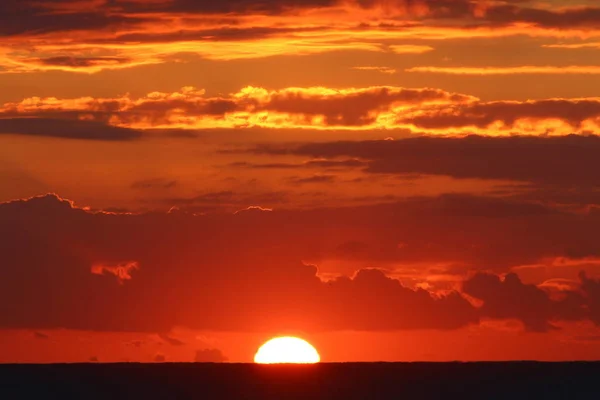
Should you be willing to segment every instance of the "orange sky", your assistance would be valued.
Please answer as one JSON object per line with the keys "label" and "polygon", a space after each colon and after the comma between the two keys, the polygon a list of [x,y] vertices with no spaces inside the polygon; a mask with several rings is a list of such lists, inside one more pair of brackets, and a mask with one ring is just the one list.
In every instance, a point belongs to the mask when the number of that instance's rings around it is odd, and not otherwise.
{"label": "orange sky", "polygon": [[0,362],[123,361],[251,361],[258,346],[274,335],[296,334],[315,344],[323,361],[427,360],[592,359],[600,357],[600,247],[596,232],[600,222],[600,8],[594,0],[224,0],[3,0],[0,4],[0,296]]}

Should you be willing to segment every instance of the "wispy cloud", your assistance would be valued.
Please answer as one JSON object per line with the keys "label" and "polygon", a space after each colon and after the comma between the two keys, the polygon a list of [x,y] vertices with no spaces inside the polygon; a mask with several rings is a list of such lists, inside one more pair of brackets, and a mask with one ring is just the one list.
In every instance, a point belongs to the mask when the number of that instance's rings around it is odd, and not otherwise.
{"label": "wispy cloud", "polygon": [[389,45],[390,50],[397,54],[420,54],[429,52],[435,50],[432,46],[418,45]]}
{"label": "wispy cloud", "polygon": [[368,66],[360,66],[356,67],[352,67],[352,69],[366,71],[373,71],[382,73],[387,74],[396,74],[397,70],[394,68],[388,67]]}
{"label": "wispy cloud", "polygon": [[562,74],[600,74],[600,66],[591,66],[529,66],[507,67],[446,67],[424,66],[405,69],[406,72],[432,73],[458,75],[505,75],[528,74],[549,74],[553,75]]}

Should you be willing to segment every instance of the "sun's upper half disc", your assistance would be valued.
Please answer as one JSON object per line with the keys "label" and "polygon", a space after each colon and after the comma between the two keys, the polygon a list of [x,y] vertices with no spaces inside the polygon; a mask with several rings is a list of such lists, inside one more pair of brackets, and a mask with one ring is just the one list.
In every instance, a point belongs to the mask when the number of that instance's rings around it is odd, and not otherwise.
{"label": "sun's upper half disc", "polygon": [[286,363],[316,363],[320,362],[320,356],[314,347],[309,343],[302,339],[294,337],[278,337],[268,341],[259,348],[254,358],[254,362],[263,364]]}

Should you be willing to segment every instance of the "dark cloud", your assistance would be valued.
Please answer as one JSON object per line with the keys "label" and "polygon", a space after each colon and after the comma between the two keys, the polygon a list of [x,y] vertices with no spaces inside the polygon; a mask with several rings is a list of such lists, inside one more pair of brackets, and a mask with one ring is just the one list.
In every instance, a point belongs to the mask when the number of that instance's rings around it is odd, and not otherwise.
{"label": "dark cloud", "polygon": [[513,199],[516,201],[533,202],[551,204],[555,207],[576,212],[592,213],[600,206],[600,186],[590,186],[576,183],[572,184],[566,182],[562,184],[529,184],[524,187],[516,186],[512,190],[510,186],[505,188],[500,188],[495,192],[500,196]]}
{"label": "dark cloud", "polygon": [[335,169],[356,168],[368,166],[368,162],[356,159],[334,160],[321,159],[319,160],[310,160],[300,164],[286,163],[262,163],[264,164],[245,162],[237,162],[229,164],[230,167],[240,168],[261,169],[289,169],[312,168]]}
{"label": "dark cloud", "polygon": [[321,174],[311,176],[305,177],[293,177],[288,180],[290,183],[298,185],[307,184],[322,184],[331,183],[337,180],[337,175]]}
{"label": "dark cloud", "polygon": [[258,164],[247,162],[235,162],[228,165],[229,167],[240,168],[263,169],[295,169],[302,168],[302,165],[298,164],[282,163],[272,163]]}
{"label": "dark cloud", "polygon": [[36,331],[33,332],[33,337],[37,339],[39,339],[46,340],[50,338],[49,335],[46,334],[42,332]]}
{"label": "dark cloud", "polygon": [[289,193],[282,191],[258,193],[251,193],[231,191],[220,191],[218,192],[208,192],[196,196],[184,198],[169,198],[164,200],[165,205],[181,208],[191,212],[237,211],[241,209],[253,206],[273,207],[274,206],[287,204],[289,201]]}
{"label": "dark cloud", "polygon": [[451,17],[456,18],[470,16],[474,5],[476,5],[478,0],[473,1],[467,0],[356,0],[353,2],[363,8],[385,7],[390,12],[396,12],[400,11],[406,14],[417,17],[425,15],[432,17],[443,18],[447,18]]}
{"label": "dark cloud", "polygon": [[179,183],[175,180],[171,180],[159,178],[154,178],[152,179],[142,180],[134,182],[131,186],[134,189],[170,189],[175,187]]}
{"label": "dark cloud", "polygon": [[[600,117],[600,102],[596,99],[549,99],[524,102],[513,102],[503,101],[486,103],[482,102],[474,102],[457,106],[447,105],[429,109],[415,116],[399,116],[399,122],[412,124],[419,128],[427,130],[432,129],[448,129],[469,127],[486,129],[494,123],[500,122],[506,126],[513,127],[518,119],[540,120],[561,120],[571,125],[575,129],[581,128],[584,121]],[[552,126],[547,128],[551,132]]]}
{"label": "dark cloud", "polygon": [[[306,28],[296,27],[292,28],[276,27],[250,27],[244,28],[224,27],[222,28],[191,30],[174,32],[160,33],[143,32],[127,33],[113,37],[94,41],[97,43],[111,43],[130,42],[153,43],[163,43],[185,41],[213,42],[224,41],[259,40],[280,35],[318,31],[324,28]],[[235,24],[235,20],[229,22]]]}
{"label": "dark cloud", "polygon": [[502,279],[496,275],[486,274],[478,274],[463,283],[463,291],[467,294],[483,301],[481,309],[482,316],[501,319],[516,319],[522,321],[526,329],[533,331],[543,332],[553,328],[551,322],[558,320],[576,320],[583,319],[587,314],[584,307],[585,301],[577,292],[565,292],[563,300],[552,300],[548,293],[534,285],[528,284],[523,284],[517,275],[513,273],[509,273]]}
{"label": "dark cloud", "polygon": [[583,272],[579,275],[582,282],[582,290],[586,298],[591,318],[597,325],[600,325],[600,280],[590,278]]}
{"label": "dark cloud", "polygon": [[[181,16],[220,14],[245,14],[250,13],[279,14],[291,9],[320,7],[335,4],[335,0],[316,0],[312,1],[286,0],[251,1],[245,0],[209,1],[176,0],[172,1],[147,2],[107,1],[103,4],[94,4],[93,8],[84,0],[47,0],[42,2],[33,0],[3,0],[0,5],[0,36],[35,35],[57,32],[80,31],[100,31],[109,27],[116,31],[128,31],[150,21],[161,23],[160,14],[169,14]],[[210,37],[222,38],[233,37],[247,39],[266,36],[271,30],[277,32],[277,28],[257,28],[246,29],[231,28],[213,31],[207,30],[192,36],[194,40]],[[139,33],[125,34],[118,38],[119,42],[189,40],[182,32],[161,36]],[[231,20],[230,24],[235,24],[238,20]]]}
{"label": "dark cloud", "polygon": [[304,165],[308,167],[315,167],[331,169],[344,168],[354,168],[363,167],[368,164],[364,161],[356,159],[336,160],[327,160],[323,159],[321,160],[312,160],[305,163]]}
{"label": "dark cloud", "polygon": [[195,354],[194,362],[201,363],[222,363],[228,360],[219,349],[205,349],[201,350],[197,350]]}
{"label": "dark cloud", "polygon": [[240,109],[234,100],[216,98],[200,99],[196,98],[188,99],[175,97],[168,99],[147,99],[132,106],[125,110],[116,111],[107,110],[100,115],[104,118],[111,115],[117,116],[124,123],[132,123],[144,120],[152,124],[163,124],[168,123],[168,118],[175,110],[189,117],[198,116],[209,116],[218,117]]}
{"label": "dark cloud", "polygon": [[85,67],[100,66],[124,64],[131,62],[131,59],[120,57],[81,57],[59,56],[43,58],[34,60],[30,60],[36,63],[48,66],[63,66],[76,68],[79,67]]}
{"label": "dark cloud", "polygon": [[80,120],[64,119],[34,118],[0,118],[0,134],[15,134],[73,139],[118,141],[138,139],[142,136],[141,132],[133,129],[113,126],[104,124],[100,122]]}
{"label": "dark cloud", "polygon": [[165,334],[159,334],[160,339],[172,346],[182,346],[186,344],[186,343],[176,338],[170,337],[169,335]]}
{"label": "dark cloud", "polygon": [[[176,324],[200,329],[261,330],[293,328],[320,329],[370,329],[456,328],[478,319],[468,302],[456,293],[434,298],[426,291],[409,289],[377,270],[363,270],[353,278],[342,278],[326,283],[318,279],[315,267],[304,265],[294,243],[282,237],[298,233],[298,224],[307,215],[294,222],[282,214],[265,226],[263,220],[276,213],[242,213],[235,215],[197,217],[181,213],[136,215],[93,214],[73,207],[69,202],[49,196],[0,205],[0,254],[12,268],[3,270],[0,301],[11,306],[3,308],[0,320],[3,327],[56,328],[137,331],[167,331]],[[135,258],[140,268],[120,285],[113,277],[93,274],[91,269],[98,263],[119,265]],[[374,318],[373,308],[385,318]],[[322,218],[309,216],[313,224]],[[291,222],[290,228],[280,229]]]}
{"label": "dark cloud", "polygon": [[542,28],[553,29],[571,29],[575,28],[586,29],[596,29],[600,21],[600,8],[592,7],[576,7],[561,9],[539,8],[524,7],[517,4],[504,4],[490,7],[486,9],[484,19],[491,23],[500,25],[516,23],[529,23]]}
{"label": "dark cloud", "polygon": [[600,20],[600,8],[594,7],[582,7],[577,4],[570,4],[566,7],[535,7],[533,3],[526,0],[506,0],[494,3],[486,0],[359,0],[355,1],[363,7],[370,8],[378,6],[385,6],[389,11],[403,12],[412,16],[417,19],[424,16],[430,20],[437,20],[443,23],[449,20],[461,20],[465,28],[472,26],[482,26],[501,27],[521,23],[529,24],[535,27],[549,29],[596,29]]}
{"label": "dark cloud", "polygon": [[252,0],[224,0],[220,1],[202,0],[174,0],[170,1],[154,2],[143,3],[139,2],[133,3],[123,3],[119,5],[129,11],[167,12],[174,13],[204,14],[219,13],[249,13],[253,12],[257,13],[278,14],[294,9],[326,7],[337,4],[339,0],[262,0],[258,1]]}
{"label": "dark cloud", "polygon": [[33,0],[3,0],[0,4],[0,36],[13,36],[26,34],[31,35],[65,31],[76,31],[99,30],[112,26],[119,26],[123,28],[127,26],[132,26],[144,20],[134,16],[111,14],[107,13],[107,9],[103,7],[95,7],[91,9],[84,1],[48,0],[42,2]]}
{"label": "dark cloud", "polygon": [[260,147],[253,151],[260,153],[332,158],[339,157],[355,157],[369,161],[366,172],[377,173],[444,175],[459,178],[499,179],[554,184],[596,186],[600,185],[600,168],[598,168],[598,155],[600,151],[600,137],[571,135],[558,137],[529,137],[525,136],[505,137],[488,137],[474,136],[450,138],[446,137],[423,137],[403,139],[391,141],[360,141],[312,143],[290,148]]}
{"label": "dark cloud", "polygon": [[572,339],[576,341],[589,342],[596,342],[600,341],[600,335],[581,335],[577,336],[574,336]]}
{"label": "dark cloud", "polygon": [[366,89],[344,92],[334,95],[308,91],[304,92],[290,90],[272,94],[266,103],[257,104],[256,111],[263,110],[294,114],[299,114],[307,116],[323,116],[325,124],[329,126],[353,126],[368,125],[375,122],[378,111],[388,110],[393,104],[419,104],[440,101],[461,103],[471,101],[475,98],[466,95],[451,93],[436,89],[411,89],[391,87],[374,87]]}
{"label": "dark cloud", "polygon": [[[159,41],[164,42],[182,40],[221,40],[233,37],[248,39],[264,37],[274,31],[288,29],[284,27],[239,29],[235,27],[236,17],[253,14],[272,15],[294,14],[300,10],[346,5],[367,9],[384,8],[389,15],[409,17],[416,22],[425,21],[439,25],[468,27],[479,26],[503,27],[518,23],[525,23],[536,27],[550,29],[595,29],[600,21],[600,9],[596,7],[578,7],[555,9],[548,7],[533,7],[531,3],[514,1],[496,4],[485,1],[459,0],[360,0],[353,1],[337,0],[234,0],[214,1],[210,0],[134,1],[110,1],[90,7],[88,2],[81,0],[49,0],[44,2],[31,0],[3,0],[0,6],[0,36],[37,35],[48,33],[76,31],[111,32],[106,37],[114,37],[115,32],[126,32],[118,40],[122,42],[143,41]],[[223,24],[233,26],[202,34],[193,32],[187,33],[176,26],[162,38],[156,34],[139,33],[151,23],[166,25],[176,18],[191,18],[200,16],[213,19],[221,17]]]}
{"label": "dark cloud", "polygon": [[[547,330],[554,319],[597,318],[599,282],[582,277],[582,296],[573,296],[559,303],[547,299],[537,288],[524,285],[514,276],[502,281],[497,277],[476,277],[465,283],[465,292],[488,305],[477,309],[454,290],[435,296],[423,289],[408,288],[379,269],[361,269],[350,277],[340,277],[326,282],[318,279],[317,268],[306,263],[330,259],[361,265],[450,262],[461,266],[463,272],[438,269],[437,273],[462,273],[483,266],[501,271],[515,265],[532,264],[543,258],[575,254],[600,255],[600,246],[594,236],[600,215],[574,215],[502,200],[462,196],[416,199],[385,205],[352,208],[197,215],[180,212],[127,215],[88,212],[52,195],[0,204],[0,253],[4,266],[0,281],[0,324],[3,328],[40,329],[63,328],[89,330],[167,332],[174,326],[186,326],[193,329],[263,331],[287,329],[332,330],[454,329],[475,322],[482,316],[521,319],[530,330]],[[97,265],[116,266],[109,275],[93,273]],[[579,300],[588,306],[590,313],[577,314]],[[163,335],[162,339],[173,345],[177,339]],[[124,267],[136,265],[134,272]]]}

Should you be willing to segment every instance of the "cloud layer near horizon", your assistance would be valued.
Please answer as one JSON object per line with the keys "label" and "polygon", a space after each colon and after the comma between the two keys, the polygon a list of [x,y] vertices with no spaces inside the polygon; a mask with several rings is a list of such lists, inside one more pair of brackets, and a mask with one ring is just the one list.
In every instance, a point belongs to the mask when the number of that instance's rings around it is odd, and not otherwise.
{"label": "cloud layer near horizon", "polygon": [[[344,330],[453,329],[478,322],[480,318],[519,319],[529,331],[547,331],[555,321],[588,320],[598,323],[600,283],[582,274],[571,290],[524,284],[514,273],[501,278],[484,270],[508,271],[512,266],[530,264],[552,257],[600,257],[600,248],[590,237],[598,223],[598,212],[583,217],[520,204],[497,201],[493,205],[480,198],[449,198],[369,207],[282,212],[253,209],[232,215],[196,216],[181,212],[133,215],[88,212],[52,195],[0,204],[2,264],[12,266],[1,271],[2,328],[48,329],[59,328],[91,330],[168,332],[173,326],[187,326],[194,329],[261,331],[276,329],[302,329],[312,331]],[[331,258],[367,265],[387,260],[388,265],[446,261],[447,267],[408,279],[407,270],[362,268],[354,275],[321,280],[314,265]],[[446,289],[421,290],[422,283],[439,281]],[[413,287],[405,287],[393,275],[400,274]],[[483,307],[475,306],[467,299],[482,301]],[[456,235],[456,222],[462,225],[460,236]]]}

